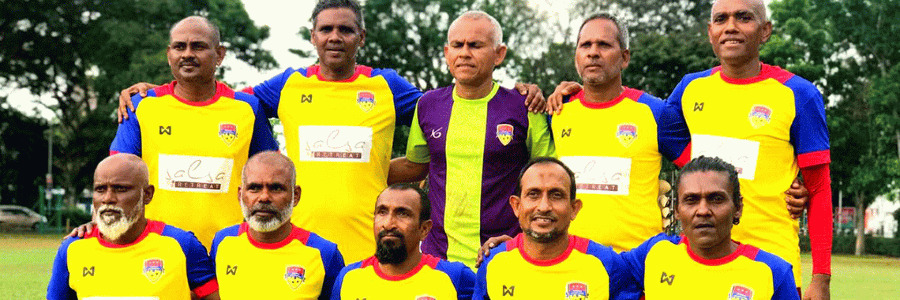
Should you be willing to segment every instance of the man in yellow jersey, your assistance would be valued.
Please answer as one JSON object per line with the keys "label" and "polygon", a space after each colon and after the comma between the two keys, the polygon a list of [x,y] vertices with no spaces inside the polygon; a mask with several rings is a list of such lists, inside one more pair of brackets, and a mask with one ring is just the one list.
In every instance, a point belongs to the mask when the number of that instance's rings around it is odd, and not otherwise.
{"label": "man in yellow jersey", "polygon": [[260,151],[277,149],[268,121],[264,116],[259,102],[254,96],[232,90],[226,85],[215,80],[215,70],[225,56],[225,49],[219,42],[218,29],[207,19],[195,16],[183,19],[173,26],[170,35],[170,43],[166,51],[170,67],[175,80],[168,84],[154,88],[145,97],[135,96],[132,100],[136,108],[129,119],[121,124],[110,148],[110,153],[130,153],[141,156],[150,168],[150,180],[157,188],[156,200],[147,207],[147,216],[194,232],[205,246],[209,247],[215,232],[227,226],[240,222],[242,218],[239,206],[234,201],[240,181],[240,171],[249,156]]}
{"label": "man in yellow jersey", "polygon": [[342,270],[335,284],[331,299],[416,299],[420,300],[435,299],[471,299],[475,274],[461,262],[449,262],[428,254],[424,254],[419,250],[420,244],[429,231],[432,224],[430,217],[430,202],[425,192],[414,185],[402,184],[394,184],[385,189],[378,197],[374,212],[374,233],[377,245],[374,256],[349,265]]}
{"label": "man in yellow jersey", "polygon": [[790,262],[793,266],[795,281],[800,279],[800,252],[798,244],[798,223],[782,210],[781,189],[801,173],[810,192],[809,219],[808,224],[811,242],[813,273],[805,299],[829,299],[830,264],[832,241],[832,215],[829,138],[822,95],[812,83],[781,68],[760,62],[759,49],[771,36],[772,23],[767,19],[764,0],[720,0],[713,3],[708,28],[709,41],[721,65],[708,70],[686,75],[670,95],[668,103],[680,110],[692,136],[692,156],[719,156],[737,167],[745,199],[744,222],[734,228],[734,239],[755,245]]}
{"label": "man in yellow jersey", "polygon": [[155,187],[148,182],[148,166],[138,157],[131,154],[117,154],[106,158],[98,164],[94,174],[92,216],[98,226],[83,237],[69,237],[62,242],[55,259],[46,298],[51,300],[82,299],[192,299],[192,295],[204,299],[219,299],[217,283],[212,263],[204,248],[193,234],[156,220],[145,218],[145,206],[155,199]]}
{"label": "man in yellow jersey", "polygon": [[219,231],[214,239],[210,253],[214,262],[222,297],[228,299],[329,299],[334,281],[344,264],[342,257],[335,244],[322,238],[316,234],[295,226],[289,221],[301,195],[301,187],[295,185],[295,167],[288,157],[276,151],[260,152],[249,159],[243,170],[239,201],[246,221]]}

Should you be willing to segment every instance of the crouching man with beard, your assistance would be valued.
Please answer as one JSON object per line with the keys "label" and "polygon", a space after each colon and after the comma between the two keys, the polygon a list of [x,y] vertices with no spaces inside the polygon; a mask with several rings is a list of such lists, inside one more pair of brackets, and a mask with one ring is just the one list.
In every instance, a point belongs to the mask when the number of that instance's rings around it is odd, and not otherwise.
{"label": "crouching man with beard", "polygon": [[429,300],[454,299],[471,299],[475,281],[475,274],[461,262],[449,262],[421,252],[419,246],[432,227],[430,216],[430,203],[424,191],[412,185],[404,184],[393,184],[386,189],[377,197],[374,215],[374,232],[376,243],[376,251],[375,256],[347,266],[341,272],[334,285],[331,299],[406,299]]}
{"label": "crouching man with beard", "polygon": [[246,222],[220,230],[213,240],[210,255],[214,261],[216,272],[220,279],[222,299],[329,299],[334,279],[344,265],[343,257],[335,244],[313,233],[295,226],[290,222],[293,210],[300,200],[301,188],[295,184],[296,180],[295,166],[289,158],[275,151],[265,151],[252,156],[243,168],[241,185],[238,191],[240,205]]}
{"label": "crouching man with beard", "polygon": [[47,293],[47,299],[78,299],[96,297],[121,298],[125,297],[165,299],[191,299],[193,295],[205,299],[218,299],[218,286],[211,261],[202,245],[193,234],[158,221],[145,219],[144,206],[150,202],[154,193],[154,187],[148,183],[148,166],[138,157],[131,154],[116,154],[105,159],[98,164],[94,174],[92,217],[97,226],[83,237],[70,237],[64,240],[56,256]]}

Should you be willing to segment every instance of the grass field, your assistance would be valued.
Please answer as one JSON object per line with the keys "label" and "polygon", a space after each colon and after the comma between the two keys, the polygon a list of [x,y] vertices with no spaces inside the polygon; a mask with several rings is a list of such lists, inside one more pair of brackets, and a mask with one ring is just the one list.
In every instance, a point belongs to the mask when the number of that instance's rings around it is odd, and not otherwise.
{"label": "grass field", "polygon": [[[39,235],[8,233],[0,233],[0,299],[44,299],[53,258],[62,237],[61,235]],[[833,260],[832,299],[896,299],[900,293],[900,258],[835,256]],[[809,280],[811,267],[809,255],[804,255],[804,286]]]}

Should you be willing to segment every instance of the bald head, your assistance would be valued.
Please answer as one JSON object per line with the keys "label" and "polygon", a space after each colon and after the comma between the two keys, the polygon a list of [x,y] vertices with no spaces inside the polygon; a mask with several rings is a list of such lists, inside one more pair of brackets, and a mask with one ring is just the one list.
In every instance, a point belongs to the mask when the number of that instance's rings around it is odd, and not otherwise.
{"label": "bald head", "polygon": [[130,178],[134,178],[136,186],[143,187],[149,185],[149,178],[148,167],[144,161],[139,157],[135,155],[126,153],[120,153],[108,157],[102,160],[96,167],[94,177],[96,181],[98,175],[108,172],[113,172],[125,175]]}
{"label": "bald head", "polygon": [[725,2],[740,2],[748,6],[753,13],[758,17],[757,19],[764,23],[768,22],[766,6],[764,0],[714,0],[712,6],[710,20],[712,20],[712,18],[718,10],[719,5]]}
{"label": "bald head", "polygon": [[188,28],[193,27],[203,27],[208,30],[209,38],[213,43],[212,47],[216,47],[220,45],[220,32],[218,27],[208,19],[204,17],[200,16],[190,16],[185,18],[174,24],[170,30],[170,39],[173,33],[178,29],[186,27]]}
{"label": "bald head", "polygon": [[296,174],[295,167],[292,161],[286,156],[277,151],[264,151],[254,155],[248,160],[243,169],[242,174],[242,182],[246,182],[247,171],[251,168],[258,168],[256,167],[266,168],[272,170],[283,170],[286,174],[290,174],[291,179],[291,183],[296,182]]}
{"label": "bald head", "polygon": [[491,24],[491,28],[490,37],[493,41],[493,46],[497,46],[502,44],[503,35],[502,30],[498,21],[493,17],[486,13],[482,11],[473,10],[465,12],[452,22],[448,29],[448,43],[449,41],[449,33],[461,22],[468,21],[483,20],[488,20]]}

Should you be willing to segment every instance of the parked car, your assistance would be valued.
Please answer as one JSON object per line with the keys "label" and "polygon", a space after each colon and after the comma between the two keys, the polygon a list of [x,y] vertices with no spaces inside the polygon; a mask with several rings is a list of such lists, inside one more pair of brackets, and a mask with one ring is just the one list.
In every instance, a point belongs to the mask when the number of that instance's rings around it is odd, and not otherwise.
{"label": "parked car", "polygon": [[0,227],[5,228],[29,228],[33,230],[37,229],[38,224],[47,222],[47,218],[25,207],[14,205],[0,205]]}

